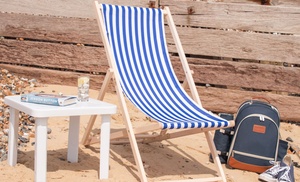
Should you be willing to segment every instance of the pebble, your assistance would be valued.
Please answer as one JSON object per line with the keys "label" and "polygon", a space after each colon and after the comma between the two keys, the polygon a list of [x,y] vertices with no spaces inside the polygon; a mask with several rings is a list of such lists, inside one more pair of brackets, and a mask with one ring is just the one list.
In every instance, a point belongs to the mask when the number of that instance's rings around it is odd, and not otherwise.
{"label": "pebble", "polygon": [[51,128],[47,128],[47,134],[51,134],[52,130]]}
{"label": "pebble", "polygon": [[[31,92],[30,88],[31,89],[38,84],[36,79],[29,79],[17,76],[9,72],[8,70],[0,68],[0,161],[3,161],[7,159],[8,140],[9,126],[9,106],[4,103],[4,97],[12,95],[18,95]],[[32,117],[20,111],[19,118],[20,122],[18,132],[19,136],[18,137],[18,147],[22,147],[26,146],[26,143],[30,142],[30,138],[34,137],[34,127],[35,119]],[[51,129],[50,132],[51,134]]]}

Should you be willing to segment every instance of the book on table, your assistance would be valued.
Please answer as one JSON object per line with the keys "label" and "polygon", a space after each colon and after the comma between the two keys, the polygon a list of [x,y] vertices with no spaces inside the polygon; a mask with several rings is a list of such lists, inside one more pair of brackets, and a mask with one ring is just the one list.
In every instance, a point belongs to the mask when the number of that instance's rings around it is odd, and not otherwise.
{"label": "book on table", "polygon": [[49,105],[58,106],[65,106],[77,103],[77,97],[75,96],[71,96],[54,94],[36,93],[30,93],[28,94],[22,94],[21,97],[21,101],[24,102],[32,103]]}

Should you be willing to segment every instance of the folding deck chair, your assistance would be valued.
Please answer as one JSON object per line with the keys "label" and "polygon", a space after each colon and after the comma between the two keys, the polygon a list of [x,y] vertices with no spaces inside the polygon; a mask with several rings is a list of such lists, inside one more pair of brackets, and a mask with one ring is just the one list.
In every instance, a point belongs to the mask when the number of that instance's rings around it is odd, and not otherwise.
{"label": "folding deck chair", "polygon": [[[126,128],[122,131],[111,134],[111,140],[122,138],[128,138],[131,146],[141,181],[147,181],[145,172],[137,143],[138,134],[143,134],[151,131],[162,130],[158,135],[150,135],[153,137],[147,137],[143,142],[150,142],[173,138],[204,132],[211,152],[217,168],[218,177],[206,178],[202,180],[190,180],[193,181],[227,181],[216,151],[210,131],[222,128],[234,126],[234,122],[225,120],[206,110],[202,106],[183,50],[170,12],[168,8],[160,9],[143,8],[135,7],[100,4],[96,0],[97,17],[102,39],[107,55],[110,67],[107,73],[104,81],[99,93],[98,99],[103,100],[109,81],[114,80],[117,93],[120,103],[122,114]],[[176,44],[176,45],[186,77],[186,86],[188,84],[193,100],[188,94],[177,79],[170,60],[165,37],[164,22],[165,16]],[[152,121],[150,126],[144,126],[140,128],[134,128],[130,120],[128,109],[126,105],[125,98],[127,98],[138,108],[153,120],[157,121],[154,125]],[[96,116],[92,116],[89,122],[85,133],[82,140],[82,144],[89,145],[93,142],[89,135],[95,120]]]}

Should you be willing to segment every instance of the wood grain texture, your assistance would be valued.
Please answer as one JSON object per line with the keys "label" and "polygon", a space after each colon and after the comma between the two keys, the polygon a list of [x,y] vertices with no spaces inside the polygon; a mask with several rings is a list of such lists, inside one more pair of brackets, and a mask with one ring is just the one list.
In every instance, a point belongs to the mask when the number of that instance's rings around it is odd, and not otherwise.
{"label": "wood grain texture", "polygon": [[[300,46],[300,36],[279,36],[267,34],[260,34],[244,32],[230,31],[214,30],[210,29],[190,28],[176,27],[184,50],[186,54],[213,56],[232,58],[259,60],[269,61],[284,62],[295,64],[300,64],[300,49],[298,49]],[[177,52],[175,46],[173,46],[172,39],[168,36],[168,43],[170,43],[169,51],[173,52]]]}
{"label": "wood grain texture", "polygon": [[[300,93],[300,68],[296,68],[279,66],[266,64],[262,64],[242,62],[229,61],[221,60],[205,59],[195,58],[188,59],[190,69],[194,72],[193,76],[196,83],[208,84],[226,87],[228,88],[247,89],[251,89],[265,91],[273,91],[279,93],[281,92]],[[171,57],[175,71],[179,78],[180,79],[184,78],[183,71],[180,64],[178,57]]]}
{"label": "wood grain texture", "polygon": [[[39,15],[46,15],[62,17],[90,18],[95,18],[95,14],[94,5],[95,0],[86,0],[82,1],[64,0],[57,1],[41,0],[36,1],[28,0],[11,0],[7,1],[4,0],[0,1],[0,12],[8,12]],[[148,7],[148,0],[132,0],[128,1],[120,0],[101,0],[100,3],[110,3],[122,5],[130,5],[137,6]]]}
{"label": "wood grain texture", "polygon": [[40,16],[24,14],[8,13],[0,13],[0,35],[6,37],[15,37],[45,41],[52,41],[57,42],[89,44],[99,45],[102,44],[100,35],[99,30],[96,19],[72,18],[63,17],[45,16]]}
{"label": "wood grain texture", "polygon": [[[217,0],[185,1],[162,0],[161,5],[170,7],[185,52],[201,97],[204,107],[215,112],[222,112],[235,113],[238,107],[243,101],[259,96],[265,97],[279,109],[283,120],[300,122],[300,80],[300,26],[299,22],[300,16],[300,2],[289,0],[279,0],[279,4],[275,6],[261,6],[260,1],[246,0]],[[58,4],[52,4],[45,0],[40,1],[34,5],[28,0],[24,0],[22,6],[16,6],[19,2],[15,0],[0,3],[0,67],[24,77],[35,78],[41,83],[60,84],[75,86],[78,75],[87,74],[91,76],[91,87],[98,90],[102,84],[106,72],[108,68],[106,56],[100,36],[92,4],[83,5],[79,2],[72,4],[61,13],[56,11]],[[166,26],[168,47],[170,52],[172,63],[180,81],[184,80],[175,45]],[[195,12],[190,15],[186,12],[188,7],[193,7]],[[113,1],[113,3],[127,5],[127,1]],[[148,1],[142,1],[140,5],[144,7],[148,6]],[[71,3],[66,0],[59,5]],[[114,91],[114,87],[110,85],[110,91]],[[89,0],[84,4],[94,1]]]}
{"label": "wood grain texture", "polygon": [[[285,67],[281,65],[275,65],[238,61],[231,61],[211,59],[195,58],[188,58],[188,60],[190,67],[194,72],[194,81],[198,84],[208,84],[229,87],[252,89],[265,91],[284,92],[300,93],[300,67]],[[0,43],[0,59],[2,63],[56,70],[62,70],[89,73],[100,74],[104,75],[108,68],[107,58],[104,49],[101,47],[95,47],[39,42],[26,41],[8,40],[2,40]],[[179,80],[183,81],[185,77],[178,57],[176,56],[171,56],[175,72],[177,73]]]}
{"label": "wood grain texture", "polygon": [[[248,31],[270,32],[290,34],[300,34],[300,26],[299,22],[300,16],[299,12],[300,10],[300,6],[287,7],[283,6],[262,6],[258,4],[250,5],[245,5],[245,3],[237,3],[233,4],[218,2],[211,2],[209,3],[201,1],[182,1],[164,0],[161,4],[169,7],[174,19],[175,23],[179,25],[183,25],[214,28],[219,29],[230,29]],[[188,14],[187,7],[193,7],[194,13],[192,14]]]}
{"label": "wood grain texture", "polygon": [[[0,43],[0,59],[2,63],[6,63],[15,64],[34,67],[43,67],[49,69],[65,70],[69,70],[83,72],[101,72],[105,73],[107,69],[107,62],[105,53],[103,48],[97,47],[79,46],[75,45],[63,44],[51,43],[28,41],[6,40],[2,40]],[[103,70],[102,65],[106,66]]]}
{"label": "wood grain texture", "polygon": [[[300,37],[292,35],[285,35],[265,34],[248,32],[232,31],[225,31],[221,30],[183,27],[178,27],[177,30],[181,39],[182,44],[186,54],[225,57],[241,59],[268,60],[267,61],[285,62],[293,64],[300,64],[300,50],[297,48],[300,47]],[[3,22],[0,26],[0,36],[17,37],[21,37],[26,39],[41,41],[49,41],[78,44],[86,44],[96,46],[100,46],[102,45],[96,21],[94,20],[86,20],[74,18],[62,18],[42,16],[26,15],[22,16],[20,15],[3,13],[0,19]],[[167,28],[167,40],[170,45],[170,51],[175,52],[177,51],[173,45],[174,43]]]}
{"label": "wood grain texture", "polygon": [[[210,87],[204,87],[198,86],[197,89],[200,96],[203,107],[209,110],[217,113],[222,112],[233,113],[234,115],[237,111],[241,103],[247,100],[258,97],[263,97],[269,100],[271,104],[275,106],[279,109],[282,120],[287,121],[300,122],[300,110],[295,108],[299,108],[300,102],[300,97],[293,97],[284,95],[280,95],[266,92],[256,92],[226,89]],[[77,77],[83,74],[65,71],[58,71],[27,67],[12,65],[0,64],[0,67],[6,69],[10,70],[10,72],[16,75],[30,79],[34,78],[38,80],[42,83],[53,84],[58,84],[72,86],[77,86]],[[90,75],[91,87],[93,89],[99,90],[102,84],[104,79],[104,75]],[[115,90],[112,84],[109,84],[109,92],[114,92]]]}

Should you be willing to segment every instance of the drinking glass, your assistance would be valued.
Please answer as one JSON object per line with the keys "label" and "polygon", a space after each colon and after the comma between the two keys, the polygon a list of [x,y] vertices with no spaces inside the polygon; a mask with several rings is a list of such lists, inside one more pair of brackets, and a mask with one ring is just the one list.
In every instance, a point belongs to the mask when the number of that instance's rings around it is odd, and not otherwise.
{"label": "drinking glass", "polygon": [[90,79],[89,76],[81,76],[79,77],[78,78],[78,101],[81,102],[87,102],[89,99],[89,83]]}

